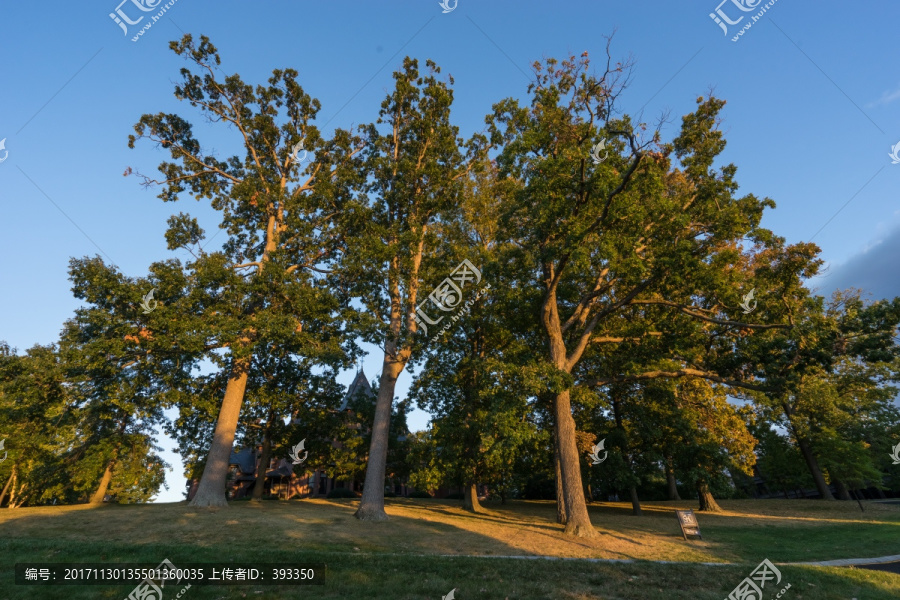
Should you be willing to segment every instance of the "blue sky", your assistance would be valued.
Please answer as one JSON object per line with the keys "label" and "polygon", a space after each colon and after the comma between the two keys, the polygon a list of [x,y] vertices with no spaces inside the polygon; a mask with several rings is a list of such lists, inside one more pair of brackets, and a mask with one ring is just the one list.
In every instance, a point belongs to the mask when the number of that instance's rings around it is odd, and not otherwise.
{"label": "blue sky", "polygon": [[[726,101],[723,127],[729,144],[721,158],[737,165],[740,192],[772,197],[778,206],[762,223],[791,242],[815,241],[828,265],[826,275],[809,283],[826,294],[837,287],[862,287],[878,298],[900,295],[900,166],[887,155],[900,142],[900,71],[893,50],[900,5],[886,0],[868,4],[866,9],[829,0],[815,3],[779,0],[736,43],[730,39],[766,3],[743,13],[733,3],[757,4],[757,0],[727,0],[720,8],[732,20],[745,16],[727,35],[709,17],[721,1],[459,1],[452,13],[443,14],[437,0],[367,2],[260,0],[256,2],[179,0],[134,43],[130,40],[155,12],[141,13],[129,0],[120,8],[132,20],[148,14],[127,36],[110,17],[120,1],[5,3],[0,7],[0,32],[7,55],[0,64],[0,231],[7,246],[7,259],[0,262],[0,338],[22,351],[36,343],[53,343],[78,304],[72,296],[66,270],[70,257],[100,254],[130,276],[145,275],[148,264],[171,256],[163,235],[170,214],[190,211],[212,237],[217,231],[216,213],[187,197],[175,205],[156,199],[157,190],[142,190],[136,178],[121,176],[127,166],[154,175],[165,155],[147,143],[127,149],[127,137],[142,113],[176,112],[195,124],[196,135],[223,155],[236,152],[239,142],[233,133],[206,124],[190,107],[173,99],[173,86],[184,63],[167,48],[183,32],[204,34],[219,48],[225,72],[238,72],[248,84],[264,83],[274,67],[298,70],[304,89],[323,103],[317,124],[326,136],[334,129],[372,122],[404,56],[433,60],[455,79],[454,122],[466,137],[482,128],[493,103],[510,96],[524,98],[532,61],[589,52],[599,69],[606,35],[616,32],[612,48],[614,58],[633,57],[637,67],[619,108],[652,124],[664,111],[671,119],[662,134],[667,141],[677,133],[681,117],[710,89]],[[179,458],[167,451],[165,458],[175,466],[160,500],[180,500],[184,482]],[[363,364],[370,379],[378,373],[381,357],[373,351]],[[418,411],[409,418],[412,429],[424,428],[428,416]],[[411,377],[406,373],[397,393],[405,394]]]}

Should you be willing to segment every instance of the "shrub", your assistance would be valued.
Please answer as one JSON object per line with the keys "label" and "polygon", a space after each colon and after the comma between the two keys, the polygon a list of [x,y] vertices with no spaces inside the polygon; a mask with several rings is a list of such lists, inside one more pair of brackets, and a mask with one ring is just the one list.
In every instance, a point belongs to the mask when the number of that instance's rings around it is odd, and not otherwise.
{"label": "shrub", "polygon": [[409,493],[408,497],[411,498],[422,498],[429,499],[433,496],[424,491],[414,491]]}
{"label": "shrub", "polygon": [[464,495],[460,493],[452,493],[447,495],[445,499],[450,500],[460,500],[464,499]]}

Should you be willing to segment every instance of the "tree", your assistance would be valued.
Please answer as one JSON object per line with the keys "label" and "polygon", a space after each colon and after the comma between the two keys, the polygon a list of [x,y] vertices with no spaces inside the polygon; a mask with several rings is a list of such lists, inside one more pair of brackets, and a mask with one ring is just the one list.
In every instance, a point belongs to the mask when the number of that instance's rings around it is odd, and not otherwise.
{"label": "tree", "polygon": [[878,478],[872,458],[866,458],[866,437],[856,424],[870,415],[884,421],[881,427],[896,427],[897,413],[889,405],[897,390],[888,384],[897,381],[899,348],[896,339],[900,314],[900,298],[865,304],[858,291],[835,292],[827,306],[822,297],[808,303],[795,317],[796,326],[789,330],[762,337],[746,345],[745,351],[756,364],[756,375],[766,383],[762,394],[752,394],[760,405],[762,416],[787,430],[800,452],[821,498],[834,499],[827,477],[831,474],[838,490],[849,480],[859,483]]}
{"label": "tree", "polygon": [[449,121],[452,93],[447,83],[438,81],[439,67],[427,61],[428,75],[419,77],[418,61],[406,58],[402,70],[394,74],[395,88],[384,101],[377,121],[362,128],[367,145],[357,164],[360,180],[367,179],[355,208],[344,213],[347,219],[346,256],[341,266],[345,284],[366,308],[358,322],[358,330],[363,339],[383,347],[384,355],[378,389],[363,495],[355,516],[362,520],[380,521],[388,519],[384,509],[384,487],[389,439],[391,409],[397,379],[422,342],[414,337],[419,330],[418,311],[423,284],[449,274],[450,265],[432,259],[432,255],[441,245],[441,224],[457,210],[461,177],[465,174],[456,138],[457,130]]}
{"label": "tree", "polygon": [[[208,358],[227,374],[222,402],[193,506],[224,506],[228,462],[254,357],[276,344],[288,353],[332,363],[346,360],[343,334],[337,322],[339,302],[325,277],[336,257],[336,219],[349,195],[347,182],[355,176],[348,167],[359,140],[339,129],[331,140],[324,140],[312,122],[321,106],[298,85],[296,70],[274,70],[267,86],[251,87],[234,74],[218,80],[220,56],[206,36],[197,45],[188,34],[169,45],[174,52],[192,63],[200,73],[182,68],[183,84],[175,86],[175,98],[186,101],[213,122],[232,126],[244,154],[221,160],[203,150],[188,121],[174,114],[143,114],[129,140],[129,148],[145,138],[168,150],[172,160],[160,164],[161,181],[142,176],[145,184],[163,186],[159,199],[175,202],[184,191],[198,199],[209,199],[213,208],[223,213],[220,227],[230,234],[220,252],[206,253],[199,245],[204,235],[196,220],[182,213],[170,219],[166,237],[170,251],[181,247],[191,252],[195,260],[184,266],[173,260],[166,278],[160,284],[165,310],[151,316],[156,344],[151,351],[177,357],[182,366]],[[298,144],[316,157],[304,168],[292,149]]]}
{"label": "tree", "polygon": [[4,482],[0,498],[0,504],[7,498],[10,509],[27,504],[43,504],[55,499],[73,503],[77,497],[72,488],[67,467],[72,463],[70,451],[76,434],[75,420],[69,409],[73,403],[74,389],[66,384],[57,346],[35,346],[20,356],[4,342],[0,342],[0,440],[4,441],[2,453],[5,458],[0,464],[0,478]]}
{"label": "tree", "polygon": [[[523,109],[511,98],[496,105],[490,121],[491,143],[502,147],[498,157],[501,175],[512,179],[519,187],[505,217],[532,270],[532,276],[518,284],[541,296],[539,317],[545,343],[544,360],[568,377],[586,354],[604,342],[622,342],[615,333],[623,318],[642,307],[664,310],[648,310],[658,333],[673,314],[728,328],[759,329],[770,327],[728,319],[744,270],[732,268],[742,257],[738,245],[749,240],[777,252],[777,240],[759,226],[763,208],[775,203],[750,196],[733,198],[737,186],[733,164],[714,171],[712,163],[725,146],[716,118],[725,103],[715,98],[699,99],[697,111],[684,117],[680,134],[670,145],[658,146],[658,134],[643,144],[638,138],[640,129],[627,117],[615,119],[612,111],[629,69],[628,63],[611,65],[599,78],[588,74],[587,55],[562,61],[548,60],[545,68],[535,63],[536,81],[529,87],[531,106]],[[587,537],[596,536],[585,505],[569,388],[555,394],[554,406],[568,534]],[[605,143],[603,159],[591,166],[590,152],[599,153]],[[680,160],[680,168],[671,166],[671,153]]]}

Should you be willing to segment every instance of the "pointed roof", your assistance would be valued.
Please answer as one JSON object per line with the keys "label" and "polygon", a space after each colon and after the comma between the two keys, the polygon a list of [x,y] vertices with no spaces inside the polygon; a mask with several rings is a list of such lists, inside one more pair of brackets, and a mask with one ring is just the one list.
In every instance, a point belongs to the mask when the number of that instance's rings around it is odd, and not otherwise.
{"label": "pointed roof", "polygon": [[376,395],[372,389],[368,379],[360,367],[353,381],[350,385],[341,405],[339,409],[341,412],[348,408],[349,401],[361,393],[364,398],[375,399]]}

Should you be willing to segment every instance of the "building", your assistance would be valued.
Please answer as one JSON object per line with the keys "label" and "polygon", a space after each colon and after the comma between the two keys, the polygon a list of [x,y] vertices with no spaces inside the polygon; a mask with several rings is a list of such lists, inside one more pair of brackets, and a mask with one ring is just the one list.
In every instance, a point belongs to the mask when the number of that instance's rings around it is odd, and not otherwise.
{"label": "building", "polygon": [[[335,489],[346,489],[352,492],[361,492],[361,485],[354,480],[342,480],[330,477],[322,470],[302,472],[302,466],[295,466],[289,459],[273,457],[267,467],[263,496],[275,495],[280,499],[315,497],[323,497]],[[233,449],[229,461],[229,474],[227,486],[227,495],[229,499],[238,499],[250,496],[255,486],[262,447],[237,449]],[[368,400],[374,404],[376,396],[363,371],[359,369],[344,398],[337,411],[351,413],[350,401],[358,397]],[[404,480],[393,484],[393,493],[399,496],[407,496],[411,490]],[[187,499],[191,501],[200,480],[194,480],[188,483]],[[364,424],[356,423],[348,426],[363,431]],[[295,418],[291,420],[291,425],[303,424]],[[397,437],[401,441],[406,440],[406,435],[401,435]],[[334,441],[334,447],[340,447],[340,442]],[[408,434],[404,423],[403,430]]]}

